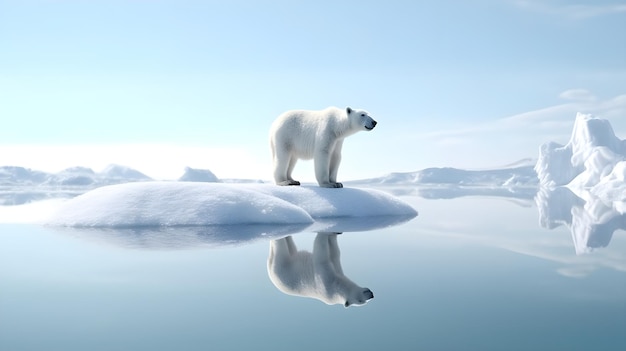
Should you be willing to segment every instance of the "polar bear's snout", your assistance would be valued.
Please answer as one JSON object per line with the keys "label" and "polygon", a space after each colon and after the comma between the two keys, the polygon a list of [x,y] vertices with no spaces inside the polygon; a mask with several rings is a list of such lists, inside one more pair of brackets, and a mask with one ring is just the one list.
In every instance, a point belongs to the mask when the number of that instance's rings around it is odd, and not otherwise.
{"label": "polar bear's snout", "polygon": [[374,298],[373,292],[368,288],[365,288],[363,292],[364,295],[367,300]]}
{"label": "polar bear's snout", "polygon": [[371,131],[377,124],[377,122],[376,121],[372,119],[369,124],[368,124],[363,127],[369,131]]}

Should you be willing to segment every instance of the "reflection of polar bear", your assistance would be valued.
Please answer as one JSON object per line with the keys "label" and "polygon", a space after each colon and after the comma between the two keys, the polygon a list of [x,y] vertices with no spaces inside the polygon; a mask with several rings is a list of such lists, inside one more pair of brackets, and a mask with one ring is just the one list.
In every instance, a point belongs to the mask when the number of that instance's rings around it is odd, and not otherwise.
{"label": "reflection of polar bear", "polygon": [[300,185],[298,181],[293,180],[291,174],[298,159],[314,159],[315,176],[320,187],[341,188],[342,184],[337,182],[337,173],[341,158],[341,151],[344,138],[362,130],[372,130],[378,123],[364,110],[354,110],[349,107],[344,110],[334,107],[330,107],[324,110],[314,111],[297,110],[285,112],[274,121],[270,130],[270,141],[274,165],[274,178],[277,185]]}
{"label": "reflection of polar bear", "polygon": [[268,262],[268,273],[271,281],[282,292],[291,295],[315,298],[329,304],[342,304],[346,307],[353,305],[362,305],[374,296],[370,289],[360,287],[346,277],[343,273],[340,262],[340,253],[337,243],[337,233],[318,233],[314,242],[313,253],[305,251],[298,251],[291,236],[271,241]]}

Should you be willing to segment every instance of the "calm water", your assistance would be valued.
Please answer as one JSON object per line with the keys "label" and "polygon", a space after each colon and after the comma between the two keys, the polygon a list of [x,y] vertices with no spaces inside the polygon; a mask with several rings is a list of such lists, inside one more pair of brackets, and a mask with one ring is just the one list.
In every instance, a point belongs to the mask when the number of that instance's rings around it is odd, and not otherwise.
{"label": "calm water", "polygon": [[[275,239],[285,235],[284,229],[258,228],[182,228],[164,232],[115,231],[61,231],[34,225],[0,225],[0,350],[334,350],[625,350],[626,342],[626,219],[616,214],[597,222],[585,217],[584,208],[566,195],[558,195],[538,207],[533,200],[479,197],[440,200],[408,195],[402,197],[419,210],[419,216],[408,222],[386,228],[343,233],[337,237],[344,274],[360,286],[370,288],[375,297],[363,306],[328,305],[316,299],[289,295],[281,292],[269,278],[267,262],[272,237],[260,233],[273,233]],[[316,233],[293,233],[292,238],[299,250],[312,251]]]}

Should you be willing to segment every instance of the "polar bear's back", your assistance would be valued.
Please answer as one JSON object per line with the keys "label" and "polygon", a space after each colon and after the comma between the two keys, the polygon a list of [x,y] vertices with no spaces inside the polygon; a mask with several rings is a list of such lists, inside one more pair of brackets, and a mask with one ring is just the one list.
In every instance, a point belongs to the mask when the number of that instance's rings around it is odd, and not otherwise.
{"label": "polar bear's back", "polygon": [[315,150],[316,142],[320,140],[320,136],[326,134],[329,128],[335,130],[338,123],[341,120],[343,111],[336,107],[330,107],[323,110],[290,110],[280,115],[274,122],[270,130],[270,139],[273,150],[277,147],[293,152],[300,157],[306,159],[312,158]]}
{"label": "polar bear's back", "polygon": [[283,292],[291,295],[302,296],[307,296],[312,291],[316,290],[315,286],[316,284],[314,266],[312,253],[305,251],[299,251],[288,257],[279,257],[273,258],[269,268],[270,278],[276,287]]}

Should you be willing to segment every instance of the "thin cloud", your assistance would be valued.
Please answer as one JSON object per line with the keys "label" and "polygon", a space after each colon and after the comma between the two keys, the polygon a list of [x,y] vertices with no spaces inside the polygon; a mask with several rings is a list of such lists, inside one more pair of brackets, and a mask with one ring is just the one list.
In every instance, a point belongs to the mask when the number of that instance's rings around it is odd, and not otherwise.
{"label": "thin cloud", "polygon": [[574,20],[579,20],[608,15],[621,14],[626,14],[626,4],[573,4],[557,3],[550,1],[526,0],[518,0],[513,3],[518,7],[527,10],[540,13],[565,17]]}
{"label": "thin cloud", "polygon": [[562,99],[568,100],[583,101],[592,101],[597,99],[598,98],[589,91],[590,90],[582,89],[571,89],[561,93],[559,96]]}
{"label": "thin cloud", "polygon": [[567,142],[577,113],[587,113],[610,120],[616,133],[620,135],[626,131],[626,124],[623,120],[626,115],[626,94],[620,95],[607,99],[599,99],[590,91],[583,89],[571,89],[561,93],[559,97],[567,101],[563,103],[502,118],[487,122],[474,125],[459,126],[459,128],[440,130],[421,134],[416,137],[423,140],[427,139],[429,143],[442,147],[451,148],[475,147],[482,140],[498,139],[503,144],[519,145],[522,140],[534,148],[544,142],[548,141]]}

